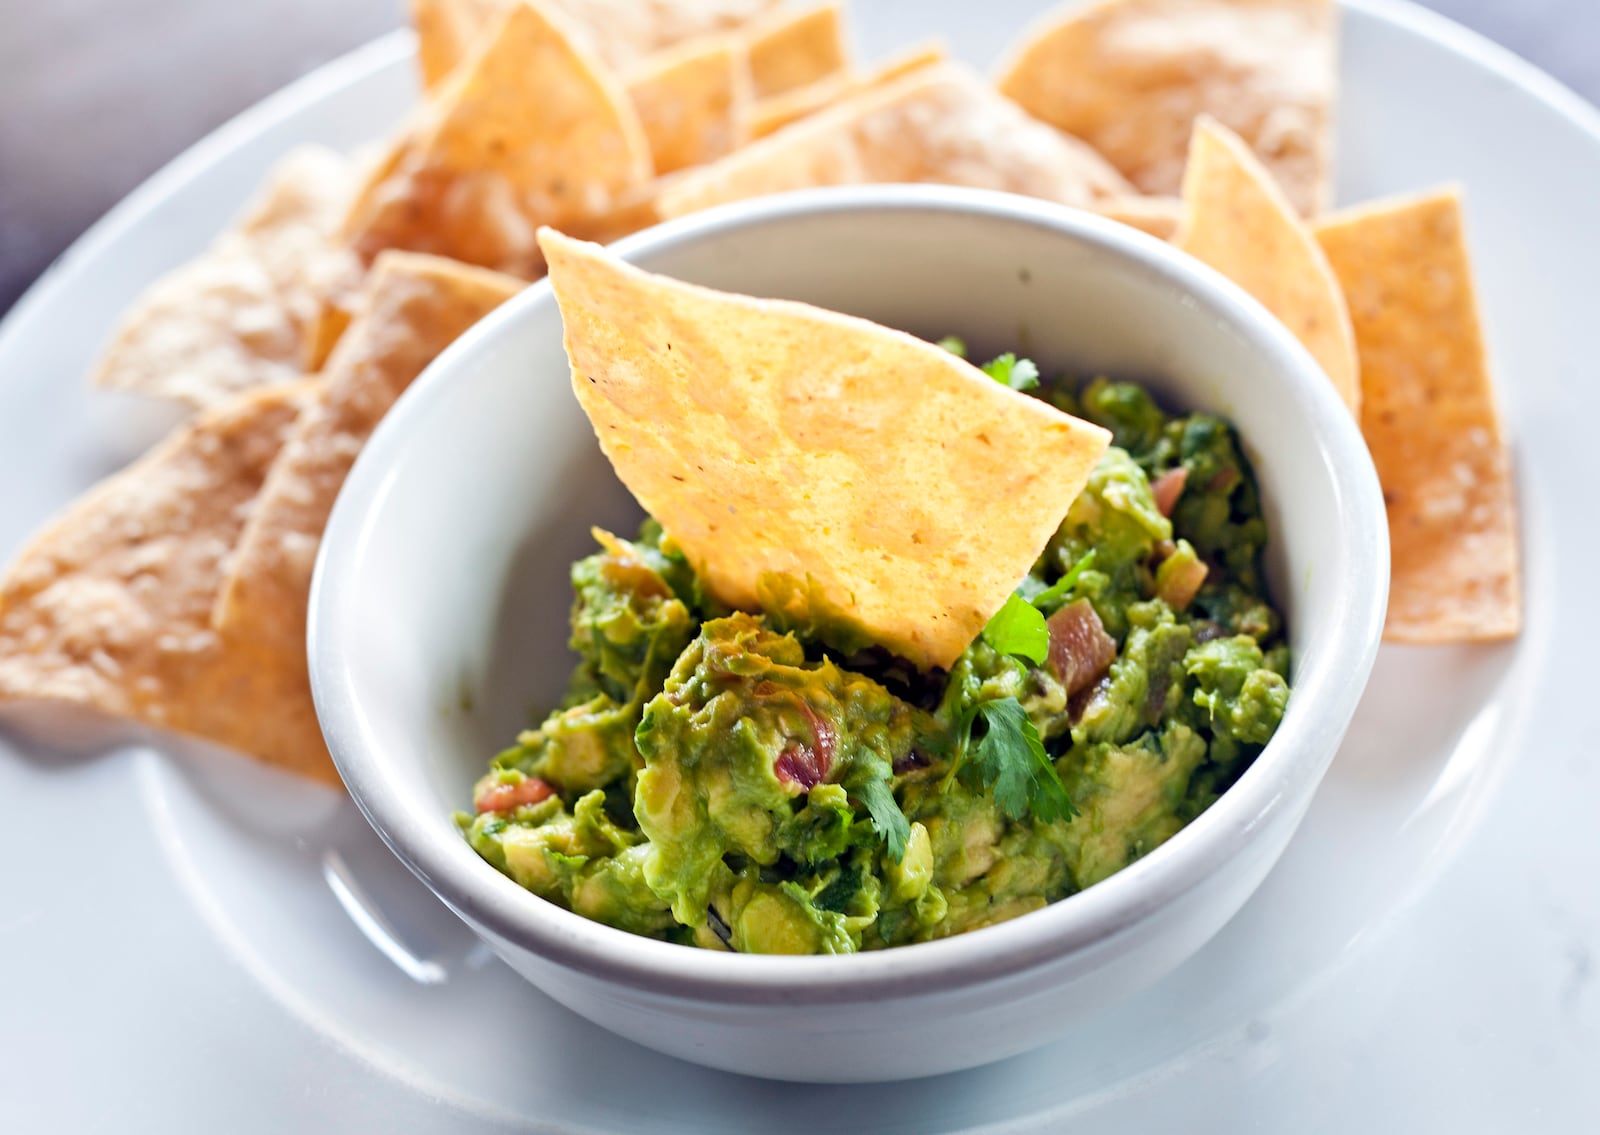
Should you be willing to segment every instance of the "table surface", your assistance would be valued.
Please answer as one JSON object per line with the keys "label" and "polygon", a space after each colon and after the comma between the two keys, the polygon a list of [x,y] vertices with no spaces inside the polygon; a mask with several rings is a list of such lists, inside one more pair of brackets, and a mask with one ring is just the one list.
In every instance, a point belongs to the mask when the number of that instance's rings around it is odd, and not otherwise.
{"label": "table surface", "polygon": [[[5,0],[5,31],[0,43],[0,170],[0,314],[5,310],[67,245],[112,205],[186,146],[241,110],[306,71],[398,25],[405,19],[405,0],[59,0],[45,3]],[[1600,5],[1594,0],[1427,0],[1428,5],[1488,35],[1549,71],[1587,97],[1600,101],[1600,52],[1590,50],[1600,35]]]}

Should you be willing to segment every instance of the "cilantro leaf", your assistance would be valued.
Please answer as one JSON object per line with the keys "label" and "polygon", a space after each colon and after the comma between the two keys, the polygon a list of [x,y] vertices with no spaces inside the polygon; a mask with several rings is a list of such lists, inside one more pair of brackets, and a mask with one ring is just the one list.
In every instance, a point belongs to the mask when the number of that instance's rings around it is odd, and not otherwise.
{"label": "cilantro leaf", "polygon": [[975,708],[987,727],[983,737],[972,747],[967,764],[972,773],[993,795],[1003,814],[1016,821],[1030,813],[1042,824],[1071,818],[1077,813],[1033,724],[1017,698],[1009,697],[981,703]]}
{"label": "cilantro leaf", "polygon": [[1039,372],[1037,367],[1031,360],[1018,358],[1012,353],[1008,352],[983,365],[979,368],[991,378],[1012,389],[1020,391],[1027,391],[1039,386]]}
{"label": "cilantro leaf", "polygon": [[1054,603],[1062,598],[1074,587],[1082,573],[1092,567],[1096,553],[1092,548],[1064,575],[1053,585],[1032,597],[1031,602],[1035,607],[1041,609]]}
{"label": "cilantro leaf", "polygon": [[941,338],[936,345],[942,349],[962,359],[967,358],[967,349],[965,341],[954,335]]}
{"label": "cilantro leaf", "polygon": [[887,780],[871,779],[863,781],[852,790],[869,812],[873,828],[884,841],[889,859],[897,864],[903,860],[911,832],[910,825],[894,798],[890,784]]}
{"label": "cilantro leaf", "polygon": [[1049,634],[1044,617],[1037,607],[1014,592],[990,620],[982,632],[983,639],[1002,654],[1019,656],[1039,665],[1047,659],[1049,648]]}

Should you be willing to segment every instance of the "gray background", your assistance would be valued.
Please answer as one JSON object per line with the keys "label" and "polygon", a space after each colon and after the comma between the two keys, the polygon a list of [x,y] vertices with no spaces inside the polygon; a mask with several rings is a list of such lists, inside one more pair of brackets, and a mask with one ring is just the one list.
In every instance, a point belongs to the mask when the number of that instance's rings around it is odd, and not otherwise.
{"label": "gray background", "polygon": [[[403,22],[405,0],[0,0],[0,312],[4,311],[78,234],[144,178],[213,127],[295,77]],[[1593,99],[1600,95],[1600,3],[1595,0],[1426,0],[1426,4],[1498,40]]]}

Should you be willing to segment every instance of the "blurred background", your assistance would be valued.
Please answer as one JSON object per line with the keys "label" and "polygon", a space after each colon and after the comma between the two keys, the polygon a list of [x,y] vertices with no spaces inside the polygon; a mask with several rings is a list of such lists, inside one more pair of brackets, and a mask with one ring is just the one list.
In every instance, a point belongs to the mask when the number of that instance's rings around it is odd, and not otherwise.
{"label": "blurred background", "polygon": [[[292,79],[404,22],[405,0],[4,0],[0,5],[0,243],[0,313],[4,311],[74,238],[143,179],[212,128]],[[1425,0],[1433,8],[1497,40],[1547,70],[1592,100],[1600,100],[1600,56],[1585,50],[1600,22],[1600,0]]]}

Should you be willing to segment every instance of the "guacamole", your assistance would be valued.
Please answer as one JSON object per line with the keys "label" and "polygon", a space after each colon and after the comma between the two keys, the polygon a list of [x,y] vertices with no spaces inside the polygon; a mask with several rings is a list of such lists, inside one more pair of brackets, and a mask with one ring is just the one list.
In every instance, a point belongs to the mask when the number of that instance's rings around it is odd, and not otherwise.
{"label": "guacamole", "polygon": [[[493,760],[460,824],[478,854],[524,887],[581,915],[639,934],[703,948],[755,953],[845,953],[933,939],[1008,920],[1092,886],[1169,839],[1237,779],[1277,728],[1289,696],[1281,618],[1266,595],[1260,562],[1267,534],[1252,473],[1227,422],[1206,414],[1167,415],[1139,385],[1098,379],[1080,390],[1052,382],[1032,393],[1112,431],[1115,441],[1014,597],[948,672],[921,672],[826,616],[787,626],[782,618],[725,609],[707,597],[688,562],[653,520],[631,542],[598,532],[601,550],[574,565],[571,646],[580,659],[562,705]],[[988,373],[1004,382],[1017,375],[1010,362]]]}

